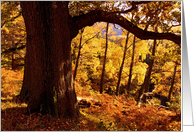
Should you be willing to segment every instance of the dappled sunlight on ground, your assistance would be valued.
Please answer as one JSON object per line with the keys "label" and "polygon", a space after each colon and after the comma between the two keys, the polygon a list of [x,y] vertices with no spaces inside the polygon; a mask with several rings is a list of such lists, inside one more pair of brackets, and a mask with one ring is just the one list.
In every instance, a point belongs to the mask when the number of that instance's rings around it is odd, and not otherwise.
{"label": "dappled sunlight on ground", "polygon": [[15,96],[19,94],[22,84],[23,73],[16,71],[6,70],[2,68],[1,71],[1,81],[2,85],[1,90],[1,130],[21,130],[26,131],[35,130],[39,131],[40,130],[72,130],[77,131],[82,130],[86,131],[91,130],[95,131],[102,130],[110,130],[112,131],[117,130],[121,131],[125,130],[136,131],[163,131],[167,130],[172,131],[181,131],[181,119],[177,116],[175,112],[152,106],[148,104],[142,105],[140,107],[136,106],[136,103],[133,98],[128,98],[124,95],[118,97],[114,95],[102,94],[96,91],[89,89],[85,89],[78,84],[76,84],[76,90],[78,101],[83,99],[90,103],[90,105],[84,106],[84,104],[80,105],[80,115],[79,119],[75,120],[60,118],[58,119],[49,115],[34,114],[26,115],[26,110],[27,104],[22,102]]}

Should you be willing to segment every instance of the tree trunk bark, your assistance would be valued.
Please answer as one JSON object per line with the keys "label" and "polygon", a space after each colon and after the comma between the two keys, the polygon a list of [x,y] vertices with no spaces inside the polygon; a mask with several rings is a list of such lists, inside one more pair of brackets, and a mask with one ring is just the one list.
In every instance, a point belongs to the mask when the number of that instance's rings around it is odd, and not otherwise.
{"label": "tree trunk bark", "polygon": [[128,94],[129,94],[131,82],[132,75],[133,65],[134,58],[135,50],[135,43],[136,39],[135,41],[136,36],[134,34],[133,45],[133,52],[132,56],[131,61],[130,69],[128,82],[127,89]]}
{"label": "tree trunk bark", "polygon": [[15,52],[12,52],[12,70],[15,70],[16,69],[15,58]]}
{"label": "tree trunk bark", "polygon": [[[152,69],[154,62],[154,58],[152,58],[148,68],[146,72],[145,78],[144,79],[144,83],[143,83],[139,92],[139,94],[137,100],[137,105],[140,101],[140,98],[143,93],[147,93],[149,90],[149,85],[151,74]],[[155,56],[156,43],[156,39],[154,39],[154,45],[152,51],[152,56]],[[144,96],[142,100],[143,100],[143,103],[147,102],[146,101],[146,96]]]}
{"label": "tree trunk bark", "polygon": [[103,91],[103,87],[104,75],[105,71],[106,59],[107,52],[108,46],[108,27],[109,23],[107,23],[106,32],[106,42],[105,53],[103,66],[101,78],[100,91],[101,95]]}
{"label": "tree trunk bark", "polygon": [[171,98],[171,95],[173,88],[175,78],[177,66],[177,64],[175,64],[173,76],[171,83],[171,86],[169,92],[168,98],[168,102],[170,102]]}
{"label": "tree trunk bark", "polygon": [[[25,2],[21,2],[22,11],[26,26],[27,36],[26,59],[23,88],[23,92],[28,91],[29,95],[28,107],[27,108],[29,113],[37,112],[41,112],[43,114],[50,114],[55,115],[61,117],[70,117],[75,118],[79,116],[79,108],[77,103],[77,99],[73,85],[72,67],[71,58],[71,41],[72,37],[70,28],[71,28],[68,10],[68,2],[65,1],[61,2],[56,2],[52,1],[46,2]],[[22,92],[21,90],[21,95],[23,95]]]}
{"label": "tree trunk bark", "polygon": [[20,97],[22,97],[22,99],[27,100],[28,100],[29,91],[30,87],[29,89],[30,85],[31,87],[30,82],[31,84],[30,79],[31,81],[30,68],[31,68],[30,65],[29,51],[26,51],[30,48],[26,48],[25,62],[24,69],[23,83],[22,88],[20,92]]}
{"label": "tree trunk bark", "polygon": [[[147,93],[149,90],[149,86],[150,80],[152,69],[154,62],[154,58],[151,58],[151,61],[148,69],[148,73],[145,80],[144,87],[144,93]],[[156,45],[156,39],[154,39],[154,43],[153,46],[154,44],[152,52],[152,57],[156,56],[155,55]],[[144,96],[143,99],[143,103],[146,103],[146,96]]]}
{"label": "tree trunk bark", "polygon": [[139,93],[137,99],[137,104],[139,104],[141,96],[142,96],[145,85],[145,84],[147,77],[148,71],[147,69],[146,73],[143,84],[142,85],[139,91]]}
{"label": "tree trunk bark", "polygon": [[81,54],[82,42],[82,37],[84,30],[83,28],[81,31],[81,35],[80,39],[79,48],[78,54],[76,59],[76,63],[74,73],[74,81],[75,81],[77,73],[77,69],[79,64],[79,59]]}
{"label": "tree trunk bark", "polygon": [[129,36],[129,32],[127,32],[127,34],[125,46],[124,51],[123,58],[120,68],[118,76],[118,80],[116,90],[116,94],[118,97],[120,89],[120,84],[122,72],[125,60],[127,48],[128,40]]}
{"label": "tree trunk bark", "polygon": [[[15,52],[16,51],[12,52],[12,70],[15,70],[16,69],[15,58]],[[15,46],[14,41],[13,39],[12,44],[13,48]]]}

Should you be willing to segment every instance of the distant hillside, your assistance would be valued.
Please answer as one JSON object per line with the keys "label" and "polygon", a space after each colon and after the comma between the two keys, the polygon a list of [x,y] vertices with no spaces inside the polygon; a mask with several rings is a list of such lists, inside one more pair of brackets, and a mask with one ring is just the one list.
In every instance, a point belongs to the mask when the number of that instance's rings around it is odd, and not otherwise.
{"label": "distant hillside", "polygon": [[[113,25],[113,30],[118,33],[117,34],[116,36],[120,36],[122,34],[122,30],[119,28],[123,28],[122,27],[116,24],[116,28],[117,27],[116,29]],[[107,31],[105,30],[103,30],[102,33],[102,35]],[[112,23],[109,24],[114,25]],[[120,29],[117,29],[118,28]]]}
{"label": "distant hillside", "polygon": [[[123,28],[122,27],[116,24],[116,28],[117,27],[116,29],[113,25],[113,29],[116,33],[117,31],[117,36],[120,36],[122,34],[122,30],[119,28]],[[117,29],[118,28],[120,29]]]}

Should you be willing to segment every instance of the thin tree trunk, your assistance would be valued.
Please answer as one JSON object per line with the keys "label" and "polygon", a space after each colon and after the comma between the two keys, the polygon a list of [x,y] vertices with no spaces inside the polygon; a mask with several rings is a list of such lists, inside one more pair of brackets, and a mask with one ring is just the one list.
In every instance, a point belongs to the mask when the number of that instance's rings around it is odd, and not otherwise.
{"label": "thin tree trunk", "polygon": [[[151,61],[147,70],[146,73],[144,80],[144,83],[143,83],[139,92],[138,98],[137,100],[137,104],[138,104],[140,100],[140,96],[141,97],[143,93],[145,93],[149,91],[149,85],[151,74],[152,69],[154,62],[154,58],[152,58],[151,57]],[[152,52],[152,56],[154,57],[155,55],[156,44],[156,40],[155,38],[153,47]],[[143,103],[147,102],[146,101],[146,96],[144,96],[142,100],[143,100]]]}
{"label": "thin tree trunk", "polygon": [[168,102],[170,102],[171,98],[171,95],[173,88],[175,78],[177,66],[177,64],[175,64],[173,76],[171,83],[171,86],[169,92],[168,98]]}
{"label": "thin tree trunk", "polygon": [[72,67],[71,58],[71,41],[72,37],[69,22],[70,18],[68,10],[68,2],[65,1],[61,2],[50,1],[48,2],[37,2],[21,1],[22,13],[25,21],[27,34],[26,55],[26,60],[24,77],[23,90],[24,96],[27,90],[29,100],[27,109],[29,113],[40,112],[43,114],[50,114],[55,115],[61,117],[70,117],[75,118],[79,116],[79,109],[75,92],[73,85]]}
{"label": "thin tree trunk", "polygon": [[128,94],[129,94],[131,82],[132,75],[133,65],[134,58],[135,50],[135,40],[136,42],[135,38],[136,38],[134,34],[133,45],[133,51],[131,60],[130,69],[128,82],[127,89]]}
{"label": "thin tree trunk", "polygon": [[127,32],[126,41],[124,51],[122,62],[120,68],[118,76],[118,80],[116,90],[116,94],[118,97],[120,89],[120,84],[122,72],[125,60],[127,48],[128,40],[129,36],[129,32]]}
{"label": "thin tree trunk", "polygon": [[81,34],[80,39],[79,48],[78,55],[77,55],[75,69],[74,74],[73,78],[74,76],[74,81],[76,79],[77,71],[77,70],[79,63],[79,59],[81,54],[82,42],[82,35],[84,31],[84,27],[82,30],[81,28]]}
{"label": "thin tree trunk", "polygon": [[[144,93],[147,93],[149,90],[149,86],[151,74],[154,62],[155,51],[156,47],[156,43],[157,43],[155,38],[154,43],[154,44],[152,52],[152,56],[150,64],[148,69],[148,73],[145,80],[144,87]],[[143,99],[143,103],[146,103],[146,96],[144,96]]]}
{"label": "thin tree trunk", "polygon": [[95,35],[88,39],[82,44],[82,35],[84,31],[84,29],[81,30],[81,35],[80,39],[79,48],[78,55],[76,59],[76,63],[74,73],[74,81],[76,79],[77,71],[77,69],[79,65],[79,59],[81,54],[81,50],[84,44],[85,44],[90,40],[97,36],[101,31],[100,31]]}
{"label": "thin tree trunk", "polygon": [[15,58],[15,52],[12,52],[12,70],[15,70],[16,69]]}
{"label": "thin tree trunk", "polygon": [[106,32],[106,42],[105,53],[103,67],[101,77],[100,91],[101,94],[103,91],[103,84],[105,71],[106,59],[107,52],[108,46],[108,27],[109,23],[107,23]]}
{"label": "thin tree trunk", "polygon": [[[15,58],[15,52],[16,51],[12,52],[12,70],[15,70],[16,69]],[[15,46],[14,41],[13,39],[12,44],[13,48]]]}
{"label": "thin tree trunk", "polygon": [[145,76],[144,81],[139,91],[139,94],[137,98],[137,104],[139,104],[141,96],[142,96],[145,85],[146,79],[147,81],[148,70],[147,68]]}

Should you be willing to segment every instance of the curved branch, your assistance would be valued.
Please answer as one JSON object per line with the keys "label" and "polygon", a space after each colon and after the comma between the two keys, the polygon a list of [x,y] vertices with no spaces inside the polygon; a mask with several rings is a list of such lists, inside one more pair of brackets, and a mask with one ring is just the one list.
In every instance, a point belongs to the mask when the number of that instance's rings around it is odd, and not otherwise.
{"label": "curved branch", "polygon": [[181,36],[176,35],[171,33],[159,33],[148,31],[143,30],[136,26],[125,18],[119,15],[104,11],[96,11],[96,10],[80,16],[76,16],[72,18],[72,20],[73,28],[77,30],[72,31],[71,35],[74,37],[77,35],[77,31],[82,28],[86,26],[91,26],[96,22],[107,22],[117,24],[121,26],[127,30],[132,33],[137,37],[143,40],[154,39],[160,40],[163,39],[171,40],[172,41],[179,45],[181,48]]}

